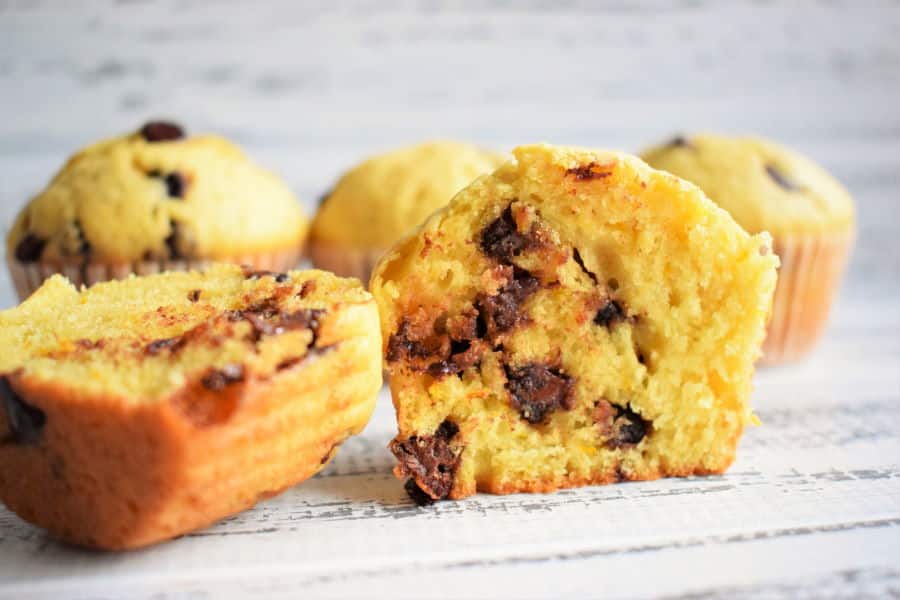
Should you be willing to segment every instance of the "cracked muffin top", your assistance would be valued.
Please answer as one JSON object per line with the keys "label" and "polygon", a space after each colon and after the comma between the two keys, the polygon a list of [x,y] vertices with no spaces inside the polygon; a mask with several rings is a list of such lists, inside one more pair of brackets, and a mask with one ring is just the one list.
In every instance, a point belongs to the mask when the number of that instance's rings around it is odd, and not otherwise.
{"label": "cracked muffin top", "polygon": [[225,260],[247,254],[285,250],[297,251],[303,244],[309,224],[298,202],[284,181],[250,161],[238,147],[223,138],[209,135],[188,136],[179,126],[164,122],[150,122],[136,132],[90,145],[73,155],[44,190],[29,202],[18,216],[7,238],[7,253],[22,262],[75,259],[122,263],[144,260],[170,260],[193,259]]}
{"label": "cracked muffin top", "polygon": [[775,142],[757,137],[733,137],[710,134],[699,134],[688,137],[677,137],[665,144],[648,149],[641,156],[652,167],[667,171],[696,184],[714,201],[729,212],[739,224],[752,234],[767,230],[774,235],[787,234],[810,234],[845,231],[854,224],[854,205],[849,193],[834,177],[813,161]]}
{"label": "cracked muffin top", "polygon": [[313,223],[311,236],[314,242],[339,244],[358,249],[386,249],[417,226],[436,210],[447,204],[453,195],[477,177],[492,171],[506,159],[503,155],[468,144],[449,141],[433,141],[392,151],[372,157],[347,172],[325,197]]}

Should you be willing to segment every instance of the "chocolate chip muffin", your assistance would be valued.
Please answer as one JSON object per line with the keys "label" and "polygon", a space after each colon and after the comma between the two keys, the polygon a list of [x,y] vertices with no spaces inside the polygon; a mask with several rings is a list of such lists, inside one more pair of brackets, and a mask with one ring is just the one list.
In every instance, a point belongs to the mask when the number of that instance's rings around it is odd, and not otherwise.
{"label": "chocolate chip muffin", "polygon": [[399,462],[394,473],[409,480],[406,487],[417,500],[458,499],[476,493],[544,492],[564,487],[723,472],[731,463],[744,426],[753,419],[749,404],[750,384],[775,286],[777,259],[771,252],[768,234],[750,236],[695,186],[669,174],[651,169],[635,157],[617,153],[538,145],[515,149],[515,160],[468,186],[411,237],[393,247],[376,266],[370,285],[379,307],[389,381],[400,429],[390,447]]}
{"label": "chocolate chip muffin", "polygon": [[825,328],[832,301],[839,287],[855,236],[855,209],[851,196],[838,181],[817,164],[785,147],[765,139],[703,134],[679,138],[645,151],[643,157],[651,166],[668,171],[695,183],[714,201],[731,213],[735,220],[750,233],[767,231],[773,236],[775,252],[781,260],[777,289],[762,360],[763,364],[776,364],[798,360],[812,350]]}
{"label": "chocolate chip muffin", "polygon": [[250,265],[259,269],[283,270],[295,266],[301,255],[309,224],[299,204],[282,180],[251,162],[238,147],[217,136],[188,136],[179,126],[170,123],[150,122],[134,133],[88,146],[72,157],[44,190],[24,206],[7,237],[7,260],[20,297],[24,299],[52,274],[61,273],[77,284],[88,284],[129,275],[200,267],[211,261],[224,261]]}
{"label": "chocolate chip muffin", "polygon": [[372,266],[391,245],[424,221],[430,214],[447,203],[455,193],[480,175],[490,172],[504,161],[502,155],[467,144],[447,141],[435,141],[393,151],[373,157],[348,171],[329,193],[324,196],[311,228],[309,252],[314,265],[344,276],[353,276],[368,282]]}
{"label": "chocolate chip muffin", "polygon": [[0,358],[0,500],[20,517],[71,543],[105,549],[135,548],[175,537],[247,508],[317,473],[333,456],[344,439],[361,431],[370,417],[381,382],[380,332],[374,299],[358,283],[318,271],[279,273],[245,271],[233,265],[214,265],[205,272],[175,272],[102,283],[80,292],[60,276],[54,276],[18,308],[0,313],[0,340],[5,350]]}

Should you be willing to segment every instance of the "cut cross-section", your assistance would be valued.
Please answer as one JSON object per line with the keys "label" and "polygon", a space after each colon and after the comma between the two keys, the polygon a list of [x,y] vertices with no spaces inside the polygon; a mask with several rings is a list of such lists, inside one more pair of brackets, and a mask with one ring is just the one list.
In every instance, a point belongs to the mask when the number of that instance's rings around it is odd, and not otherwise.
{"label": "cut cross-section", "polygon": [[[750,236],[692,185],[623,154],[546,146],[517,148],[514,161],[473,183],[380,261],[370,284],[380,309],[386,361],[400,431],[391,446],[400,463],[396,471],[418,499],[462,498],[479,490],[498,493],[548,490],[575,485],[723,472],[733,460],[738,439],[751,417],[749,401],[753,363],[758,356],[776,277],[777,260],[770,251],[768,235]],[[451,438],[437,434],[447,422],[454,424]]]}
{"label": "cut cross-section", "polygon": [[0,341],[5,350],[0,359],[0,500],[14,512],[72,543],[108,549],[133,548],[180,535],[243,509],[313,475],[325,465],[345,438],[362,430],[372,412],[381,380],[381,349],[376,304],[359,283],[319,271],[268,273],[221,265],[202,273],[170,273],[101,284],[80,292],[59,275],[49,280],[21,307],[0,313]]}

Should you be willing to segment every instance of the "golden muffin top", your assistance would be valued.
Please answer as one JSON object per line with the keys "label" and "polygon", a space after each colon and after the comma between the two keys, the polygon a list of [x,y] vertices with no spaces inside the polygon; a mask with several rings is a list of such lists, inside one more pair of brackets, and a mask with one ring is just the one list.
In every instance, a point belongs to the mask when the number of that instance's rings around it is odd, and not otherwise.
{"label": "golden muffin top", "polygon": [[296,198],[282,180],[250,161],[240,148],[222,138],[209,135],[188,136],[178,125],[152,121],[136,132],[90,145],[73,155],[44,190],[23,207],[7,237],[7,252],[21,261],[85,259],[111,263],[172,259],[227,259],[244,254],[301,247],[309,225]]}
{"label": "golden muffin top", "polygon": [[156,399],[184,386],[188,381],[208,375],[216,377],[267,378],[353,336],[370,335],[378,330],[372,298],[356,280],[338,278],[330,273],[314,270],[279,273],[247,270],[232,264],[214,264],[203,272],[170,272],[101,283],[79,291],[61,275],[54,275],[27,300],[14,309],[0,311],[0,340],[6,350],[0,357],[0,374],[23,374],[50,382],[63,382],[75,389],[138,402]]}
{"label": "golden muffin top", "polygon": [[325,198],[313,222],[311,237],[313,241],[342,244],[359,249],[385,249],[424,221],[429,215],[449,202],[453,195],[477,177],[492,171],[506,159],[503,155],[468,144],[449,141],[434,141],[392,151],[372,157],[347,172]]}
{"label": "golden muffin top", "polygon": [[651,148],[642,154],[642,158],[654,168],[665,170],[696,184],[713,200],[732,214],[736,221],[751,233],[766,231],[779,235],[842,232],[852,227],[855,219],[853,201],[847,190],[824,169],[809,159],[775,142],[755,137],[732,137],[709,134],[700,134],[685,138],[680,136],[665,144]]}

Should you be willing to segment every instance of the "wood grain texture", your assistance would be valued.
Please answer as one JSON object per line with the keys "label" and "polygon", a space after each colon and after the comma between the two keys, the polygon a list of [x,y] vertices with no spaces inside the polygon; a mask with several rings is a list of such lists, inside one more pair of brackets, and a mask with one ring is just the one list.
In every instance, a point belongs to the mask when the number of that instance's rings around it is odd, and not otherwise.
{"label": "wood grain texture", "polygon": [[[365,434],[349,441],[322,475],[219,525],[150,550],[116,556],[65,548],[0,508],[0,598],[161,599],[253,597],[538,597],[862,598],[900,595],[900,280],[900,204],[900,1],[721,2],[644,0],[637,2],[369,2],[55,1],[0,0],[0,225],[4,226],[76,148],[103,136],[134,129],[151,116],[175,117],[193,131],[216,131],[240,141],[257,160],[283,174],[309,209],[346,166],[374,151],[431,137],[459,137],[502,148],[537,140],[637,150],[647,143],[697,129],[760,133],[783,141],[819,160],[849,186],[858,202],[861,236],[824,345],[800,365],[760,372],[754,402],[764,425],[747,431],[735,467],[724,476],[586,488],[547,495],[485,496],[423,508],[414,507],[392,475],[387,443],[396,428],[386,391]],[[14,304],[5,271],[0,274],[0,308]]]}

